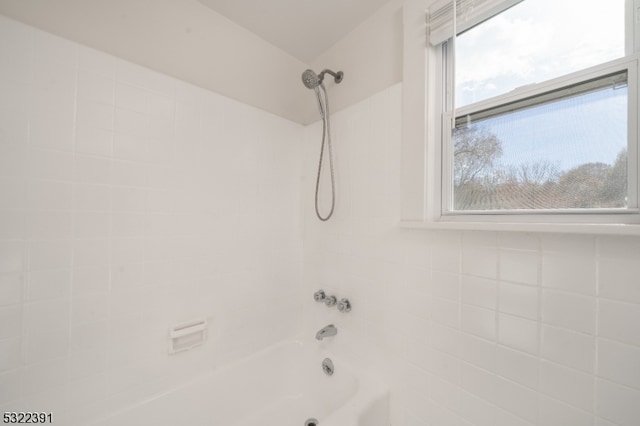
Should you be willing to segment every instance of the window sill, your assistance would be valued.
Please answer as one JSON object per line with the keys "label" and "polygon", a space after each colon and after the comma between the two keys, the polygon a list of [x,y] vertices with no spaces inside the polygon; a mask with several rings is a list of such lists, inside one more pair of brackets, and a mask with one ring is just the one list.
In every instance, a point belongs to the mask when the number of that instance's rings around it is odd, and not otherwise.
{"label": "window sill", "polygon": [[511,232],[528,232],[551,233],[582,234],[640,236],[640,224],[587,224],[565,223],[516,223],[494,222],[464,222],[442,221],[429,222],[413,221],[399,221],[399,227],[406,229],[448,230],[502,231]]}

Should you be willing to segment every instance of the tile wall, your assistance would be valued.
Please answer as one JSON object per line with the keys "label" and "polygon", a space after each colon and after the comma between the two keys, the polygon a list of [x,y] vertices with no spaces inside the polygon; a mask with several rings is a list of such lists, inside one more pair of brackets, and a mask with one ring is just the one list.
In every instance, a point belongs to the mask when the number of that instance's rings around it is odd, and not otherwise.
{"label": "tile wall", "polygon": [[[86,420],[254,351],[276,340],[314,331],[332,321],[340,328],[337,337],[318,343],[380,373],[392,386],[392,425],[519,426],[633,426],[640,417],[640,285],[640,239],[542,234],[416,231],[398,229],[401,121],[401,89],[399,84],[333,116],[338,199],[334,219],[320,224],[313,210],[313,190],[319,147],[319,123],[307,128],[0,17],[0,248],[0,411],[38,409],[57,412],[67,425],[84,424]],[[199,349],[171,357],[166,352],[168,325],[202,316],[211,322],[209,342]],[[353,311],[347,316],[314,303],[311,296],[319,287],[353,302]],[[305,286],[298,286],[303,264]]]}
{"label": "tile wall", "polygon": [[[110,412],[132,400],[166,389],[212,366],[218,366],[299,332],[291,316],[301,316],[298,295],[301,258],[299,195],[299,152],[302,126],[132,64],[0,17],[0,306],[0,411],[54,411],[59,424],[84,425],[89,418]],[[197,318],[209,320],[209,338],[205,346],[170,357],[167,353],[168,326]]]}
{"label": "tile wall", "polygon": [[[336,163],[338,202],[334,218],[325,224],[318,221],[313,210],[313,195],[321,130],[320,123],[307,127],[303,160],[304,241],[306,322],[310,333],[329,323],[336,323],[339,334],[318,344],[382,373],[392,386],[392,426],[635,426],[640,415],[640,238],[577,236],[549,234],[398,230],[401,126],[401,88],[398,84],[332,117]],[[353,311],[346,315],[314,303],[311,295],[319,288],[352,301]]]}

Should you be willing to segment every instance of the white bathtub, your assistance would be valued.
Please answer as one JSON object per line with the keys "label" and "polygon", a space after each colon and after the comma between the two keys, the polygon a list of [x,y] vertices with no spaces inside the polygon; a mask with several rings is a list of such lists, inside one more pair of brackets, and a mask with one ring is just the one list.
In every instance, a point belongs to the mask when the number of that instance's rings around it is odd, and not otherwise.
{"label": "white bathtub", "polygon": [[[308,418],[318,419],[318,426],[389,426],[388,403],[388,391],[383,384],[318,348],[318,345],[306,345],[298,341],[286,341],[270,347],[222,369],[207,373],[174,390],[113,414],[92,424],[94,426],[169,426],[182,425],[205,426],[303,426]],[[321,362],[326,357],[332,358],[335,372],[330,378],[322,371]]]}

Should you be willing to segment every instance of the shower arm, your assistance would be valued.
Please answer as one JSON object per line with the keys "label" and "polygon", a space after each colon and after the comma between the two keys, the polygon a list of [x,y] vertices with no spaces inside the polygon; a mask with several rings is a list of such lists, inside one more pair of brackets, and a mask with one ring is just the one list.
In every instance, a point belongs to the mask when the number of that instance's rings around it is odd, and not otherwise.
{"label": "shower arm", "polygon": [[327,69],[322,70],[318,76],[318,77],[320,84],[323,80],[325,74],[329,74],[334,77],[334,79],[335,83],[339,83],[342,81],[344,73],[341,71],[337,72],[337,73]]}

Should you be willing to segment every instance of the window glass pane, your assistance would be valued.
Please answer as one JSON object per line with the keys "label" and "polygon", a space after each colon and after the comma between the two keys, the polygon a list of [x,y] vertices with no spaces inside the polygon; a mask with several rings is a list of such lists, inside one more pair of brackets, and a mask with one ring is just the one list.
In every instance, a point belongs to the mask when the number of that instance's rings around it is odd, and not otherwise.
{"label": "window glass pane", "polygon": [[596,3],[571,0],[526,0],[459,35],[456,39],[456,63],[455,68],[456,108],[508,92],[520,86],[537,83],[624,56],[625,52],[624,0],[611,0]]}
{"label": "window glass pane", "polygon": [[[627,88],[624,83],[611,84],[577,95],[561,97],[549,102],[549,94],[538,95],[545,102],[536,104],[535,99],[527,100],[528,106],[490,116],[471,123],[458,125],[453,133],[453,210],[556,209],[601,208],[627,208]],[[458,124],[464,120],[457,118]]]}

